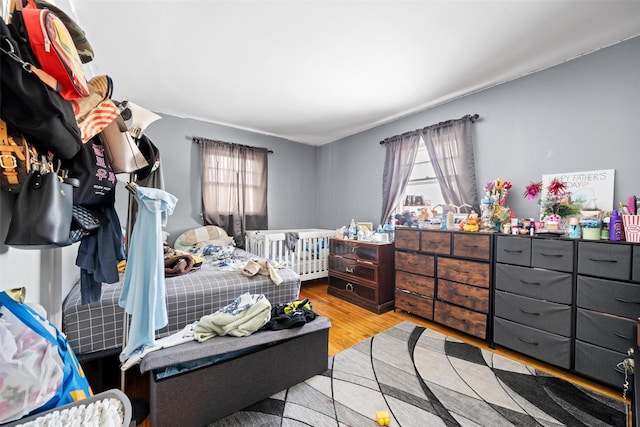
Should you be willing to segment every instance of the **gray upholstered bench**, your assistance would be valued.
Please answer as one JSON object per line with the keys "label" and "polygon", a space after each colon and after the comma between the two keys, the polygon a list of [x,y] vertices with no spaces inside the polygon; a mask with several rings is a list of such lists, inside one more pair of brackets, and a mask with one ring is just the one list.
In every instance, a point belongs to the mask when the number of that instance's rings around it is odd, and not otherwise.
{"label": "gray upholstered bench", "polygon": [[[140,366],[141,373],[151,371],[149,393],[151,422],[154,427],[173,426],[202,426],[235,412],[322,372],[328,368],[328,335],[331,324],[328,318],[320,316],[301,327],[276,331],[259,331],[247,337],[215,337],[202,343],[192,342],[148,353],[142,360]],[[165,368],[214,357],[221,357],[226,359],[182,373],[164,378],[158,378]]]}

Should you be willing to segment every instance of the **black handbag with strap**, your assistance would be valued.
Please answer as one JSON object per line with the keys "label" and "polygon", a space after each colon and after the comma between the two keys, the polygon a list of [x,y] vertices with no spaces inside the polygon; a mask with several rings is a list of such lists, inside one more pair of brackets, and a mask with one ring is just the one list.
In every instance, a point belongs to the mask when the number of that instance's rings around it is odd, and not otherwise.
{"label": "black handbag with strap", "polygon": [[21,31],[20,16],[15,14],[11,25],[7,25],[0,17],[0,117],[24,135],[27,140],[42,152],[50,152],[61,160],[73,157],[82,147],[81,134],[77,124],[71,103],[60,96],[59,92],[51,87],[58,88],[57,82],[37,67],[37,63],[30,49],[26,34]]}
{"label": "black handbag with strap", "polygon": [[17,196],[5,241],[5,245],[25,249],[44,249],[65,246],[71,243],[69,237],[72,221],[73,193],[71,184],[65,183],[54,170],[37,170],[30,173]]}

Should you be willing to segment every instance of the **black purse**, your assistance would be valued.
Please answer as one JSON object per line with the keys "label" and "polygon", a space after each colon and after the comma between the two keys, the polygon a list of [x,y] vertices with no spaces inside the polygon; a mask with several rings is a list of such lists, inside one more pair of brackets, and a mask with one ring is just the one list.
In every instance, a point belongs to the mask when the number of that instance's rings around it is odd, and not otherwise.
{"label": "black purse", "polygon": [[63,181],[47,161],[45,166],[31,172],[28,176],[17,196],[5,241],[5,245],[25,249],[41,249],[65,246],[72,243],[69,239],[72,221],[73,201],[73,192],[72,185]]}
{"label": "black purse", "polygon": [[72,211],[72,222],[69,236],[70,244],[80,241],[81,239],[94,233],[100,226],[106,222],[106,218],[101,214],[79,205],[74,205]]}
{"label": "black purse", "polygon": [[42,152],[50,152],[60,159],[68,159],[74,156],[82,146],[81,133],[77,124],[71,103],[61,97],[59,92],[53,89],[51,85],[57,83],[39,69],[29,45],[21,20],[20,14],[15,14],[9,26],[0,17],[0,94],[0,118],[22,133],[29,142]]}

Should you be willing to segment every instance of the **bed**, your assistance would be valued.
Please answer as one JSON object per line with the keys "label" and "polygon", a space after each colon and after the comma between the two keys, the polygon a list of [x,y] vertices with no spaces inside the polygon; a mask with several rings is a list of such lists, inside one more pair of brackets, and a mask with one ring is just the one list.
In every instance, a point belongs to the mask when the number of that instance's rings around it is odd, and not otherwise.
{"label": "bed", "polygon": [[[257,255],[235,248],[227,248],[231,262],[236,268],[226,265],[215,252],[207,254],[206,250],[202,253],[204,260],[200,268],[178,276],[165,279],[168,319],[168,325],[157,332],[156,337],[161,338],[180,331],[187,325],[229,304],[243,293],[264,294],[272,305],[282,302],[294,301],[298,298],[301,283],[300,276],[294,271],[288,268],[276,269],[283,282],[279,285],[275,285],[268,275],[245,276],[236,266]],[[104,284],[102,288],[102,296],[99,302],[81,305],[80,283],[73,287],[63,302],[62,329],[74,351],[80,360],[90,360],[119,352],[122,346],[124,311],[117,303],[122,289],[122,274],[120,281],[113,284]],[[205,249],[212,246],[204,246],[200,249]]]}
{"label": "bed", "polygon": [[[284,229],[280,230],[253,230],[247,231],[245,236],[247,250],[260,256],[278,262],[286,262],[290,268],[300,275],[302,281],[328,277],[329,239],[336,236],[337,230],[321,229]],[[292,251],[287,243],[287,238],[290,233],[295,233],[298,238],[293,240],[296,245]]]}

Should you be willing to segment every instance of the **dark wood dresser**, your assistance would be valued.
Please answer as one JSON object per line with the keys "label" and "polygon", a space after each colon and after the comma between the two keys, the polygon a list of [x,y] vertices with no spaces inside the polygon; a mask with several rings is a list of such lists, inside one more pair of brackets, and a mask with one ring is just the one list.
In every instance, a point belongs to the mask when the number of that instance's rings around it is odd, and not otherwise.
{"label": "dark wood dresser", "polygon": [[394,243],[379,243],[364,241],[332,238],[330,242],[330,248],[328,282],[328,293],[371,311],[379,314],[394,308],[394,290],[395,286],[394,267]]}
{"label": "dark wood dresser", "polygon": [[491,324],[490,320],[491,302],[491,287],[492,235],[483,233],[472,233],[406,228],[398,227],[395,234],[396,260],[396,308],[404,310],[452,328],[485,340],[491,340]]}

